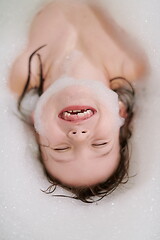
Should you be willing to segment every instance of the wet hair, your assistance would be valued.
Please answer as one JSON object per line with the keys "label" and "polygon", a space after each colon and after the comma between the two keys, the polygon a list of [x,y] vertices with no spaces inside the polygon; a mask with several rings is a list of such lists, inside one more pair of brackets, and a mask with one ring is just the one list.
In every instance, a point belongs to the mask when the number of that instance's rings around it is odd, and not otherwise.
{"label": "wet hair", "polygon": [[[127,183],[129,179],[129,172],[128,174],[129,167],[130,153],[129,144],[129,140],[132,134],[132,125],[131,125],[134,113],[135,90],[130,82],[125,78],[121,76],[117,76],[117,77],[110,79],[110,85],[111,89],[117,93],[120,101],[124,104],[126,112],[126,116],[124,124],[120,129],[119,140],[120,147],[119,156],[120,158],[118,166],[114,172],[106,181],[96,184],[92,186],[69,186],[63,183],[59,180],[52,176],[48,173],[43,162],[41,147],[37,137],[37,141],[39,148],[39,159],[42,164],[45,173],[50,184],[50,186],[45,190],[41,190],[47,194],[53,194],[58,185],[74,194],[74,196],[56,195],[55,194],[52,196],[68,197],[80,200],[86,203],[90,203],[101,200],[101,199],[110,194],[121,184]],[[35,94],[41,96],[43,92],[43,85],[45,80],[43,75],[43,71],[41,57],[38,51],[47,45],[44,45],[34,51],[29,58],[28,65],[28,77],[25,85],[21,95],[18,100],[17,107],[21,115],[23,120],[28,124],[35,130],[33,124],[27,118],[22,107],[22,103],[25,96],[30,90],[28,90],[29,85],[31,77],[31,63],[34,56],[37,56],[39,60],[39,69],[40,67],[39,76],[39,86],[33,89]],[[97,201],[94,197],[98,197]]]}

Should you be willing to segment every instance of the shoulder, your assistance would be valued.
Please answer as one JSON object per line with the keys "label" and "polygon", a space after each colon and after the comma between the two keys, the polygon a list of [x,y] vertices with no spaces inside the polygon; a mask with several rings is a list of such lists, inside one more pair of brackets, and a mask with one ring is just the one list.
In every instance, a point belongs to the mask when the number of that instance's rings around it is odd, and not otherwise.
{"label": "shoulder", "polygon": [[[24,88],[28,78],[29,74],[29,60],[32,53],[28,50],[26,50],[16,58],[15,61],[14,61],[9,74],[9,86],[10,90],[19,96],[22,94]],[[38,75],[38,62],[36,58],[33,58],[32,65],[30,82],[28,88],[28,90],[36,86],[36,78]]]}

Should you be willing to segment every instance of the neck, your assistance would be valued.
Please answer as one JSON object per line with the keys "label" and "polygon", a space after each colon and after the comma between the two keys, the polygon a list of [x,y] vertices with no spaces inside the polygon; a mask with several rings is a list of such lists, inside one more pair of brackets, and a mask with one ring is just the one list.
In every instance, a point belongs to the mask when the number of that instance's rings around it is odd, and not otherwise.
{"label": "neck", "polygon": [[59,78],[63,76],[73,77],[74,78],[78,80],[79,79],[87,79],[94,80],[102,82],[107,86],[109,87],[109,78],[106,70],[102,68],[103,66],[100,67],[100,63],[98,61],[94,62],[82,51],[76,50],[78,49],[74,49],[67,53],[65,53],[62,57],[61,55],[57,61],[56,59],[56,65],[54,61],[54,67],[49,68],[51,69],[51,70],[48,76],[48,80],[47,78],[44,85],[44,91],[55,81]]}

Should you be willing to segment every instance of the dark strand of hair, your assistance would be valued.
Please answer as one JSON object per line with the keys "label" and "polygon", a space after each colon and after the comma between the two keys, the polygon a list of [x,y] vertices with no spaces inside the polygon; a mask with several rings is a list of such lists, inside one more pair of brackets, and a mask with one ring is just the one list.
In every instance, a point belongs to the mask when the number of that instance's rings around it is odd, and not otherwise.
{"label": "dark strand of hair", "polygon": [[39,58],[40,66],[40,81],[38,91],[39,96],[41,96],[43,92],[43,87],[45,79],[44,79],[43,75],[43,71],[41,58],[40,54],[37,54],[38,58]]}
{"label": "dark strand of hair", "polygon": [[[27,92],[31,77],[31,64],[33,56],[41,49],[45,47],[47,45],[44,45],[42,46],[37,49],[30,55],[28,65],[28,75],[27,80],[22,93],[20,97],[19,96],[18,105],[18,109],[20,112],[20,109],[21,103],[26,93]],[[41,73],[41,70],[40,71]]]}

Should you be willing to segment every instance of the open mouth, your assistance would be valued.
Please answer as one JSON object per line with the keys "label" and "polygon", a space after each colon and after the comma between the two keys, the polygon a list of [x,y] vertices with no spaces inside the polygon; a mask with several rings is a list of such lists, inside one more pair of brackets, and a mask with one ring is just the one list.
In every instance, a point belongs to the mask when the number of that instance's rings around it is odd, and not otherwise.
{"label": "open mouth", "polygon": [[66,121],[74,121],[74,122],[85,120],[90,118],[91,117],[97,112],[96,109],[93,108],[89,106],[70,106],[62,110],[58,116],[60,118]]}

